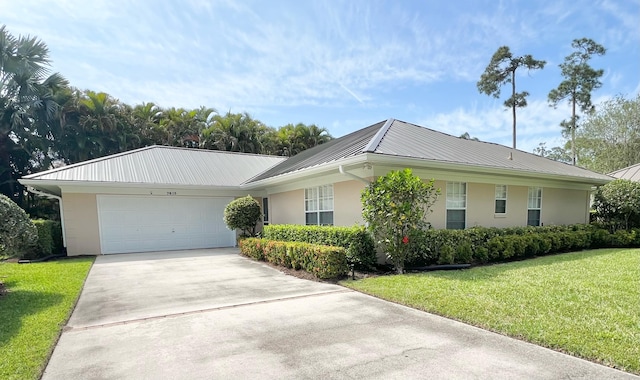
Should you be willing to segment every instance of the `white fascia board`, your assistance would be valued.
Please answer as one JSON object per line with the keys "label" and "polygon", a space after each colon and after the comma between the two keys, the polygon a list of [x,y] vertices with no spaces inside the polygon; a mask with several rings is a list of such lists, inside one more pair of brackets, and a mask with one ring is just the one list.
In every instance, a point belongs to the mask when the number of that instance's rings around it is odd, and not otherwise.
{"label": "white fascia board", "polygon": [[30,179],[19,179],[21,184],[37,188],[48,189],[52,187],[56,187],[61,190],[59,196],[63,193],[75,193],[134,194],[165,195],[169,192],[174,191],[186,196],[208,195],[209,196],[246,196],[247,194],[258,197],[265,196],[267,192],[259,189],[255,190],[242,189],[237,186],[216,186],[159,184],[143,183],[105,182],[70,181],[36,180]]}
{"label": "white fascia board", "polygon": [[404,167],[441,170],[450,173],[451,176],[455,176],[455,173],[466,173],[465,176],[476,175],[494,176],[499,179],[505,176],[538,182],[543,181],[552,181],[557,184],[560,183],[571,183],[590,186],[599,185],[603,185],[609,182],[610,180],[586,177],[580,177],[565,175],[553,174],[513,169],[468,165],[457,163],[453,163],[415,158],[388,156],[377,154],[368,154],[367,161],[373,164],[376,171],[376,175],[380,175],[377,170],[385,168],[404,168]]}

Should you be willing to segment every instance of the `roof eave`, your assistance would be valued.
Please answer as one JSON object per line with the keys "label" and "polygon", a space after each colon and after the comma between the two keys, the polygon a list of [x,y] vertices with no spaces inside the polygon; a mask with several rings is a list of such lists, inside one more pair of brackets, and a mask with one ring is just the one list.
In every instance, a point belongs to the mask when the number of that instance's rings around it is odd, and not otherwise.
{"label": "roof eave", "polygon": [[520,169],[500,168],[491,166],[473,165],[462,163],[441,161],[419,158],[396,156],[386,155],[377,153],[367,154],[367,161],[373,164],[384,164],[394,166],[418,166],[438,169],[462,171],[485,174],[501,174],[511,176],[534,178],[541,178],[582,183],[596,185],[603,185],[614,179],[605,179],[590,177],[575,176],[542,172],[524,170]]}
{"label": "roof eave", "polygon": [[79,181],[65,180],[45,180],[21,178],[17,181],[26,186],[30,186],[36,188],[44,186],[50,187],[55,186],[60,187],[96,187],[119,188],[159,188],[205,190],[242,190],[241,186],[225,186],[203,185],[167,184],[169,183],[142,183],[120,182]]}

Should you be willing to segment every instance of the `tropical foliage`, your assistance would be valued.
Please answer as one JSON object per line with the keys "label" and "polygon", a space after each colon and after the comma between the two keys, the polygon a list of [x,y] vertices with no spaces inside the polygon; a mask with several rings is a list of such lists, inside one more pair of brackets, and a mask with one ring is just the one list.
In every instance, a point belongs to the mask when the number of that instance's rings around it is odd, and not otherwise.
{"label": "tropical foliage", "polygon": [[274,155],[292,156],[304,150],[329,141],[332,137],[325,128],[301,123],[287,125],[277,128],[268,126],[246,113],[218,113],[215,108],[203,107],[192,109],[169,107],[165,108],[151,102],[134,105],[124,103],[106,93],[72,88],[60,74],[49,74],[50,61],[46,44],[35,37],[14,36],[1,25],[0,30],[0,192],[14,200],[34,217],[54,218],[49,202],[44,202],[26,193],[17,180],[22,176],[57,166],[73,163],[151,145],[160,145]]}
{"label": "tropical foliage", "polygon": [[32,170],[38,170],[49,167],[52,137],[51,124],[57,118],[59,107],[53,95],[67,85],[67,81],[57,73],[49,75],[48,67],[50,63],[47,46],[40,40],[34,37],[14,36],[9,33],[4,26],[0,26],[0,192],[21,203],[23,194],[16,179]]}

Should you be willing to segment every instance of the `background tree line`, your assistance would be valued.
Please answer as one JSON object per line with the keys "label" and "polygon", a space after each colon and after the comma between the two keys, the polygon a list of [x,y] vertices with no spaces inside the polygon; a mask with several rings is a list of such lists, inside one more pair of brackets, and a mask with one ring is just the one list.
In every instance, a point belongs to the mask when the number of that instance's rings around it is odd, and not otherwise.
{"label": "background tree line", "polygon": [[[577,124],[577,129],[575,133],[575,150],[578,164],[588,169],[605,174],[623,168],[640,163],[640,93],[634,98],[625,98],[622,94],[599,105],[597,110],[588,113],[586,117]],[[534,153],[559,161],[568,163],[572,162],[570,131],[562,130],[566,141],[564,145],[547,148],[546,143],[541,143]]]}
{"label": "background tree line", "polygon": [[170,107],[166,108],[150,103],[131,105],[122,102],[106,93],[73,88],[62,75],[50,72],[49,52],[45,43],[36,37],[12,35],[4,26],[0,26],[0,193],[5,194],[33,215],[47,208],[40,207],[45,201],[27,193],[17,181],[21,176],[60,166],[151,145],[160,145],[273,155],[292,156],[304,150],[333,139],[326,129],[315,125],[289,124],[276,128],[268,126],[246,113],[220,113],[214,108],[203,107],[192,109]]}
{"label": "background tree line", "polygon": [[[599,105],[597,110],[592,101],[592,92],[603,86],[600,79],[604,74],[604,70],[591,68],[590,61],[594,56],[602,56],[607,52],[603,46],[588,38],[573,39],[571,46],[573,50],[559,65],[562,81],[547,94],[550,107],[557,107],[563,100],[571,106],[571,115],[559,123],[563,137],[566,141],[564,145],[548,148],[544,142],[534,149],[534,153],[559,161],[581,166],[591,170],[605,174],[640,162],[640,94],[634,99],[627,99],[620,95]],[[498,98],[501,94],[501,86],[509,84],[511,95],[504,103],[504,107],[512,110],[513,148],[516,148],[516,109],[527,106],[528,91],[516,92],[516,73],[517,69],[536,70],[543,69],[547,61],[534,59],[531,55],[518,56],[513,54],[508,46],[501,46],[494,54],[477,84],[478,92]],[[471,138],[467,132],[461,138]]]}

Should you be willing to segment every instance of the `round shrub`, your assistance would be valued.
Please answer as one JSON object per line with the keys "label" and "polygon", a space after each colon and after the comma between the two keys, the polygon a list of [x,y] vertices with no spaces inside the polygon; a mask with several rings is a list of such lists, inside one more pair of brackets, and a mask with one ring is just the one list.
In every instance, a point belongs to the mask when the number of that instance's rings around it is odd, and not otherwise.
{"label": "round shrub", "polygon": [[227,205],[224,211],[224,223],[231,229],[241,229],[243,237],[255,236],[255,228],[262,215],[260,207],[257,201],[249,195],[245,197],[236,199]]}
{"label": "round shrub", "polygon": [[25,211],[9,198],[0,194],[0,232],[0,257],[17,257],[27,255],[34,249],[38,239],[38,236],[36,228]]}

